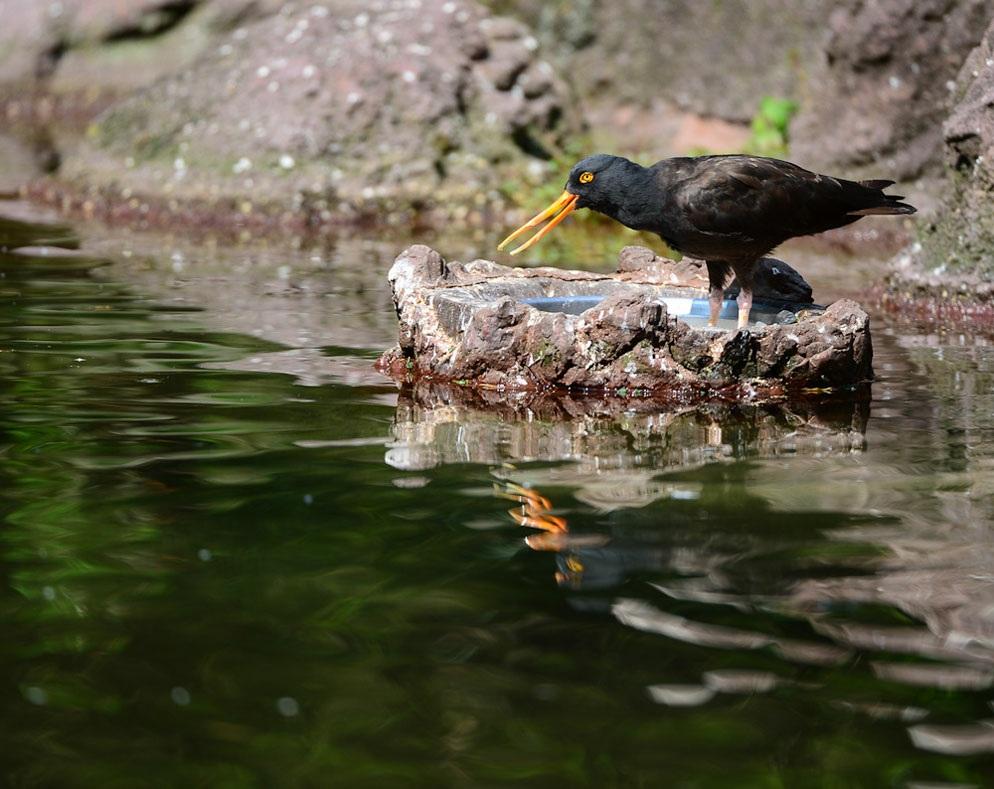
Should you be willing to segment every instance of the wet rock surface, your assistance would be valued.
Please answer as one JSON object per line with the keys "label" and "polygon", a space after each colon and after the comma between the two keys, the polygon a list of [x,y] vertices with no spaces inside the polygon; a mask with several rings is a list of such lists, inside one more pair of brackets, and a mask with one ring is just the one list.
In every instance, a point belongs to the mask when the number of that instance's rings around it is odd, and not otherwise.
{"label": "wet rock surface", "polygon": [[535,163],[538,178],[546,171],[542,162],[578,125],[559,79],[536,52],[537,43],[520,22],[491,16],[477,4],[460,0],[396,0],[380,3],[285,4],[278,13],[249,21],[221,37],[192,66],[119,103],[102,115],[85,143],[67,157],[61,178],[126,201],[133,196],[229,204],[247,212],[260,209],[306,216],[311,223],[335,222],[388,213],[395,221],[435,208],[465,216],[500,198],[497,188],[505,178]]}
{"label": "wet rock surface", "polygon": [[[553,388],[609,390],[623,395],[656,395],[677,398],[744,398],[776,396],[807,388],[849,389],[872,378],[869,316],[854,302],[842,299],[824,310],[792,304],[795,323],[735,331],[695,328],[669,314],[666,299],[704,298],[705,292],[694,285],[675,285],[669,280],[692,281],[685,264],[674,266],[672,279],[664,274],[665,260],[628,250],[621,255],[623,271],[611,276],[559,269],[511,269],[486,260],[448,264],[438,252],[420,244],[406,249],[397,259],[389,274],[400,323],[398,346],[384,354],[378,365],[398,377],[425,377],[493,389],[538,390]],[[527,300],[600,297],[600,302],[578,315],[535,309]]]}

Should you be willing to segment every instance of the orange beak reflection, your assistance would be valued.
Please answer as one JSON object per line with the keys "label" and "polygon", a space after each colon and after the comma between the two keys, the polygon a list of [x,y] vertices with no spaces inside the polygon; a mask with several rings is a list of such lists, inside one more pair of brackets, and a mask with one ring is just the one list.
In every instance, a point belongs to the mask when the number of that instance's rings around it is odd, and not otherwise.
{"label": "orange beak reflection", "polygon": [[541,224],[546,220],[551,218],[550,222],[527,241],[509,253],[515,255],[527,249],[536,243],[575,210],[579,196],[565,190],[556,201],[505,238],[498,246],[497,250],[502,250],[510,243],[528,230]]}

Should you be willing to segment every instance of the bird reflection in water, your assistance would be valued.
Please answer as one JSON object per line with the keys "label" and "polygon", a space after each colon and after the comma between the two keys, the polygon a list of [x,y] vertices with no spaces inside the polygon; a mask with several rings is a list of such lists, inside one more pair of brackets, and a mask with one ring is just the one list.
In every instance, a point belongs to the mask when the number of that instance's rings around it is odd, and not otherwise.
{"label": "bird reflection in water", "polygon": [[[671,504],[665,539],[648,500],[589,497],[590,480],[578,483],[575,465],[566,476],[544,467],[522,471],[507,463],[492,465],[496,495],[514,502],[509,518],[530,531],[524,540],[530,550],[553,552],[556,561],[555,580],[565,591],[569,607],[584,615],[609,616],[625,628],[669,640],[670,663],[646,684],[646,694],[656,703],[670,707],[693,707],[735,696],[782,693],[787,698],[803,693],[810,704],[903,727],[908,738],[922,751],[963,756],[994,753],[994,729],[986,715],[974,716],[967,706],[972,697],[986,698],[994,684],[994,660],[986,619],[971,628],[972,620],[952,616],[948,593],[936,609],[937,588],[955,589],[966,581],[954,562],[910,573],[872,549],[863,555],[857,549],[863,539],[869,549],[880,543],[905,551],[896,521],[823,508],[813,514],[788,497],[774,507],[753,492],[748,497],[751,529],[734,528],[745,503],[743,487],[733,512],[722,509],[724,498],[703,503],[711,515],[708,541],[682,539],[682,527],[694,528],[680,494],[689,493],[687,479],[664,481]],[[579,521],[568,523],[568,512],[553,505],[547,486],[574,490],[577,501],[599,513],[627,509],[626,517],[605,522],[606,534],[584,533]],[[693,434],[700,445],[725,445],[735,422],[714,420]],[[733,485],[749,472],[745,464],[721,465],[723,486]],[[799,512],[821,528],[805,532],[800,542],[790,542]],[[633,468],[608,474],[612,491],[639,477]],[[765,577],[771,556],[789,571],[781,582]],[[841,558],[829,549],[847,536],[850,547]],[[943,693],[939,698],[918,693],[925,688]],[[812,551],[822,554],[816,565],[808,561]],[[708,468],[718,468],[721,455],[714,455]],[[650,501],[660,500],[657,484]]]}
{"label": "bird reflection in water", "polygon": [[507,512],[517,525],[537,530],[525,538],[526,545],[533,550],[559,553],[555,578],[558,585],[578,589],[582,586],[587,568],[578,551],[582,548],[591,548],[603,546],[609,541],[604,535],[587,535],[579,537],[570,534],[566,518],[553,514],[550,500],[531,488],[508,481],[501,484],[495,484],[495,495],[518,502],[520,506],[511,509]]}

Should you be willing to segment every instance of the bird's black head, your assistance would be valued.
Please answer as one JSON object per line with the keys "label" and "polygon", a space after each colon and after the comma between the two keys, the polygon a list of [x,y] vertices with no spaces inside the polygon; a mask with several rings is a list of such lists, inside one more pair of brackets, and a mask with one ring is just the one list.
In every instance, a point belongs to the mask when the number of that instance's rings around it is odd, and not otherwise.
{"label": "bird's black head", "polygon": [[525,250],[539,240],[577,208],[588,208],[621,220],[627,202],[631,202],[633,191],[640,181],[639,174],[645,169],[623,157],[604,154],[595,154],[580,161],[571,170],[564,191],[554,203],[519,228],[501,242],[497,249],[502,249],[521,234],[547,220],[552,220],[524,244],[512,251],[512,255]]}
{"label": "bird's black head", "polygon": [[633,172],[642,168],[622,157],[605,154],[595,154],[580,161],[571,169],[566,186],[566,191],[578,196],[576,208],[589,208],[612,216],[621,205]]}

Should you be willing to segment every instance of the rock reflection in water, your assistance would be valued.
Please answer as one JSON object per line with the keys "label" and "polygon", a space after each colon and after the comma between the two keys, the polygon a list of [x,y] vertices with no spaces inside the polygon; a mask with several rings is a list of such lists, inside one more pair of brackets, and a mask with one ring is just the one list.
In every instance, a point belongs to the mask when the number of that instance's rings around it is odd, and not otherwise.
{"label": "rock reflection in water", "polygon": [[[607,536],[570,534],[564,519],[552,514],[550,501],[534,488],[569,485],[576,499],[602,513],[645,506],[660,499],[693,500],[699,496],[700,482],[659,480],[659,472],[689,470],[711,463],[781,455],[850,453],[862,451],[868,408],[862,401],[748,405],[716,404],[667,408],[650,399],[522,394],[466,389],[422,381],[401,389],[392,431],[394,439],[385,456],[386,463],[403,471],[423,470],[450,463],[477,463],[497,466],[493,473],[503,484],[499,494],[522,504],[512,515],[518,524],[542,530],[527,540],[532,549],[565,552],[581,547],[591,556],[598,552],[601,560],[584,562],[585,571],[579,575],[566,561],[559,573],[575,585],[606,587],[619,583],[633,569],[660,566],[664,559],[648,543],[627,545],[615,539],[611,549],[601,548]],[[558,464],[530,469],[523,475],[507,464],[556,460]]]}
{"label": "rock reflection in water", "polygon": [[654,480],[661,470],[693,469],[716,461],[783,455],[852,453],[862,451],[868,410],[866,402],[848,402],[746,405],[665,406],[651,399],[551,395],[472,390],[421,381],[401,389],[393,431],[395,440],[385,459],[389,465],[408,471],[454,463],[500,464],[505,462],[572,461],[571,465],[528,471],[534,485],[567,484],[580,487],[579,499],[601,511],[644,505],[661,498],[694,498],[697,485],[664,483]]}
{"label": "rock reflection in water", "polygon": [[[848,468],[844,457],[865,451],[868,408],[860,402],[667,409],[649,401],[595,398],[512,397],[421,383],[401,391],[386,462],[403,470],[425,469],[451,463],[487,463],[497,481],[497,495],[514,501],[510,521],[531,531],[523,540],[530,549],[556,555],[552,574],[575,611],[614,618],[620,625],[702,649],[727,653],[734,663],[699,673],[697,683],[677,675],[645,687],[648,698],[670,707],[699,707],[731,694],[802,693],[868,718],[903,722],[914,745],[933,752],[964,754],[994,751],[986,720],[946,726],[939,708],[916,702],[921,688],[960,693],[988,692],[994,681],[994,651],[983,616],[970,629],[950,600],[981,582],[949,567],[911,570],[901,565],[902,541],[872,538],[903,533],[896,517],[843,508],[820,519],[788,494],[778,506],[743,481],[749,463],[791,458],[791,468],[809,469],[820,459],[835,458],[835,468]],[[871,690],[833,694],[830,671],[840,671]],[[777,665],[781,670],[756,669],[759,659]],[[717,499],[710,481],[726,487]],[[946,591],[930,581],[948,581]]]}

